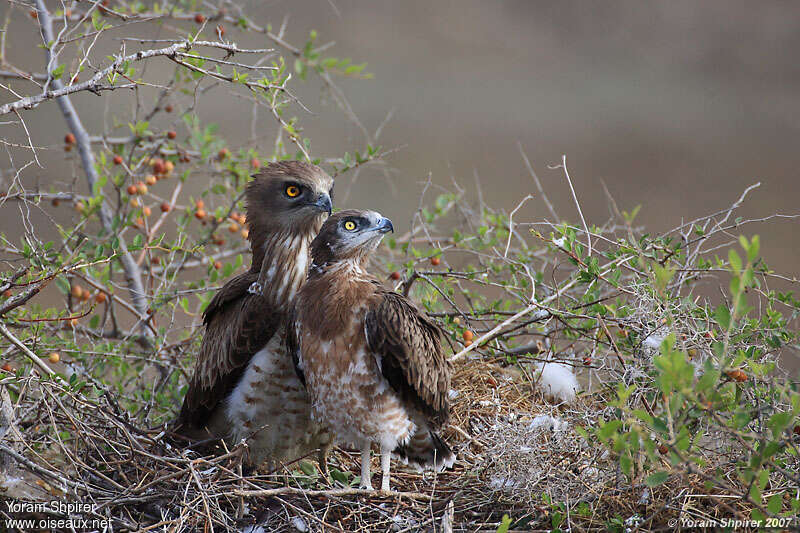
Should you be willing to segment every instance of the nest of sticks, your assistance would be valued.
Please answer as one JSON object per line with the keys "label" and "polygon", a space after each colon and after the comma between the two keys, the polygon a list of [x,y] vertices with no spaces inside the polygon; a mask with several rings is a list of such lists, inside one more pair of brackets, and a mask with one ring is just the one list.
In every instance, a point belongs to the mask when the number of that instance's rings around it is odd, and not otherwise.
{"label": "nest of sticks", "polygon": [[[711,514],[726,504],[724,498],[702,497],[702,474],[676,479],[652,492],[647,486],[627,483],[604,448],[581,437],[579,428],[594,424],[605,414],[602,394],[580,396],[570,406],[549,404],[535,385],[535,375],[519,365],[511,366],[475,358],[457,364],[454,380],[453,417],[444,434],[459,455],[456,467],[441,473],[419,473],[398,465],[393,469],[393,493],[368,492],[357,489],[358,453],[340,449],[331,455],[331,476],[323,477],[313,462],[299,461],[277,472],[247,471],[242,466],[247,446],[222,447],[205,456],[170,445],[164,431],[141,428],[125,416],[110,391],[29,376],[15,392],[14,406],[4,387],[1,423],[2,498],[9,500],[81,502],[91,504],[78,514],[85,519],[107,521],[116,531],[158,529],[178,531],[496,531],[506,515],[514,517],[514,529],[553,528],[554,520],[580,530],[604,530],[612,516],[623,517],[633,525],[663,523],[688,505]],[[29,515],[58,517],[58,512],[37,510]],[[0,509],[3,518],[21,518],[6,509]]]}

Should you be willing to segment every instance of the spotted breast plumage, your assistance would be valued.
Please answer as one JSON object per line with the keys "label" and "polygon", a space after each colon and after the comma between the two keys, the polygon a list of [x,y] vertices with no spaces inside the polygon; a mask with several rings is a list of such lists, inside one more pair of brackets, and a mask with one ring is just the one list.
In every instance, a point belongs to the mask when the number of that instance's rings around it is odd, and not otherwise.
{"label": "spotted breast plumage", "polygon": [[384,289],[365,269],[368,259],[386,232],[392,230],[391,222],[374,212],[349,210],[337,213],[328,219],[312,244],[312,265],[307,282],[299,291],[292,320],[295,327],[287,327],[287,345],[310,395],[312,418],[331,428],[339,440],[359,448],[362,453],[361,487],[371,488],[369,463],[372,444],[376,444],[381,452],[382,490],[389,490],[389,462],[391,453],[417,465],[439,469],[453,465],[455,456],[437,433],[449,414],[448,396],[451,371],[440,344],[440,331],[437,325],[404,296]]}
{"label": "spotted breast plumage", "polygon": [[246,191],[248,232],[253,255],[252,266],[248,271],[230,280],[217,292],[204,313],[205,331],[195,368],[178,420],[177,432],[194,438],[225,438],[234,443],[246,438],[249,449],[249,461],[256,465],[268,460],[274,468],[278,462],[294,459],[319,449],[325,454],[332,439],[322,426],[311,421],[308,396],[296,373],[284,343],[286,321],[292,302],[307,276],[310,244],[331,209],[332,179],[317,166],[291,161],[270,164],[252,180]]}

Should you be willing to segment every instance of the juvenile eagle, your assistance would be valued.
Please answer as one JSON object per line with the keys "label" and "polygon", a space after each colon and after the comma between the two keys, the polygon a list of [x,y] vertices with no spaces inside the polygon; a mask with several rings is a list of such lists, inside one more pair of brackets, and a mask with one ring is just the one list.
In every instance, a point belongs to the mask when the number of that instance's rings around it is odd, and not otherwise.
{"label": "juvenile eagle", "polygon": [[371,489],[370,456],[372,443],[377,444],[381,453],[382,490],[389,490],[390,457],[392,453],[416,465],[438,469],[452,466],[455,456],[436,432],[448,418],[451,369],[440,346],[440,328],[404,296],[385,289],[365,269],[370,256],[386,233],[394,230],[391,221],[372,211],[347,210],[334,214],[328,219],[311,245],[312,263],[307,283],[301,288],[295,301],[294,326],[287,326],[287,345],[311,399],[313,419],[330,427],[336,438],[361,449],[361,487]]}
{"label": "juvenile eagle", "polygon": [[205,331],[195,368],[178,420],[178,432],[197,438],[230,438],[233,443],[247,437],[251,463],[257,465],[267,459],[273,468],[278,461],[296,458],[317,449],[322,449],[321,466],[325,468],[324,456],[330,444],[330,437],[311,421],[308,397],[294,370],[292,361],[283,342],[287,317],[291,304],[307,275],[310,243],[331,211],[332,179],[320,167],[296,161],[270,164],[253,178],[246,191],[248,237],[251,242],[252,266],[248,271],[229,280],[216,294],[204,312]]}

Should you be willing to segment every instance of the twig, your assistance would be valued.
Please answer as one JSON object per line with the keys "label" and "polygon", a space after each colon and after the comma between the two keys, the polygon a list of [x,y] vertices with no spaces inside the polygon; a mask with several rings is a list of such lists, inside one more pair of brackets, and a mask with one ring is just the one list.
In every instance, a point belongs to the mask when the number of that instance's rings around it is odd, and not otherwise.
{"label": "twig", "polygon": [[431,501],[431,496],[427,494],[416,492],[399,492],[348,488],[344,489],[320,490],[309,490],[286,486],[273,489],[247,490],[235,490],[234,494],[238,496],[251,497],[271,497],[279,495],[288,494],[300,495],[308,497],[329,497],[362,496],[388,498],[401,498],[426,501]]}
{"label": "twig", "polygon": [[592,254],[592,245],[591,236],[586,222],[572,182],[568,172],[566,161],[566,155],[562,155],[562,164],[548,168],[552,169],[563,168],[569,186],[586,234],[588,243],[587,254],[590,258]]}

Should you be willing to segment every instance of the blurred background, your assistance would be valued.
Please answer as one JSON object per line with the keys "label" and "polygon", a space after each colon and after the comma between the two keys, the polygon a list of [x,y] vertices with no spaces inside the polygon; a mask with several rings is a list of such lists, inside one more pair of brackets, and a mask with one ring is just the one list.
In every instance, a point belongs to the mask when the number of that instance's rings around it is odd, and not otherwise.
{"label": "blurred background", "polygon": [[[565,156],[588,222],[602,224],[610,216],[603,183],[623,210],[642,205],[638,221],[654,231],[669,229],[686,220],[730,206],[748,185],[761,181],[739,214],[752,217],[800,211],[800,61],[800,3],[784,1],[750,2],[738,1],[604,2],[460,1],[254,0],[242,3],[256,21],[278,28],[288,15],[287,41],[302,45],[312,28],[320,34],[317,43],[336,42],[325,54],[366,62],[374,80],[339,80],[357,115],[371,135],[386,120],[377,144],[394,151],[388,159],[389,180],[378,167],[365,168],[348,195],[339,187],[339,207],[372,207],[392,218],[401,231],[406,230],[429,172],[436,183],[450,186],[453,179],[472,191],[479,176],[487,203],[510,210],[534,187],[516,144],[522,144],[559,215],[575,222],[579,221],[562,171],[547,169]],[[296,109],[315,156],[334,157],[364,146],[364,136],[313,82],[295,84],[295,89],[313,114]],[[761,234],[763,254],[776,270],[796,274],[800,251],[800,222],[788,220],[752,226],[746,232]],[[201,96],[201,119],[219,122],[221,133],[236,143],[250,139],[250,104],[245,100],[210,92]],[[35,22],[16,9],[7,54],[17,64],[42,70]],[[85,93],[74,98],[90,129],[97,133],[113,123],[114,105],[130,106],[130,93],[118,91],[103,100]],[[66,128],[53,102],[27,113],[28,127],[52,138],[35,138],[37,144],[59,146]],[[550,217],[539,197],[528,204],[518,220],[532,221]],[[69,181],[62,166],[47,164],[37,177],[44,185],[54,179]],[[258,128],[267,153],[275,130],[275,120],[262,114]],[[266,46],[257,36],[231,31],[225,36],[243,46]],[[15,222],[14,209],[0,213],[3,226]],[[161,60],[165,75],[174,67]],[[120,42],[108,41],[109,50],[117,49]],[[54,162],[63,156],[54,149]]]}

